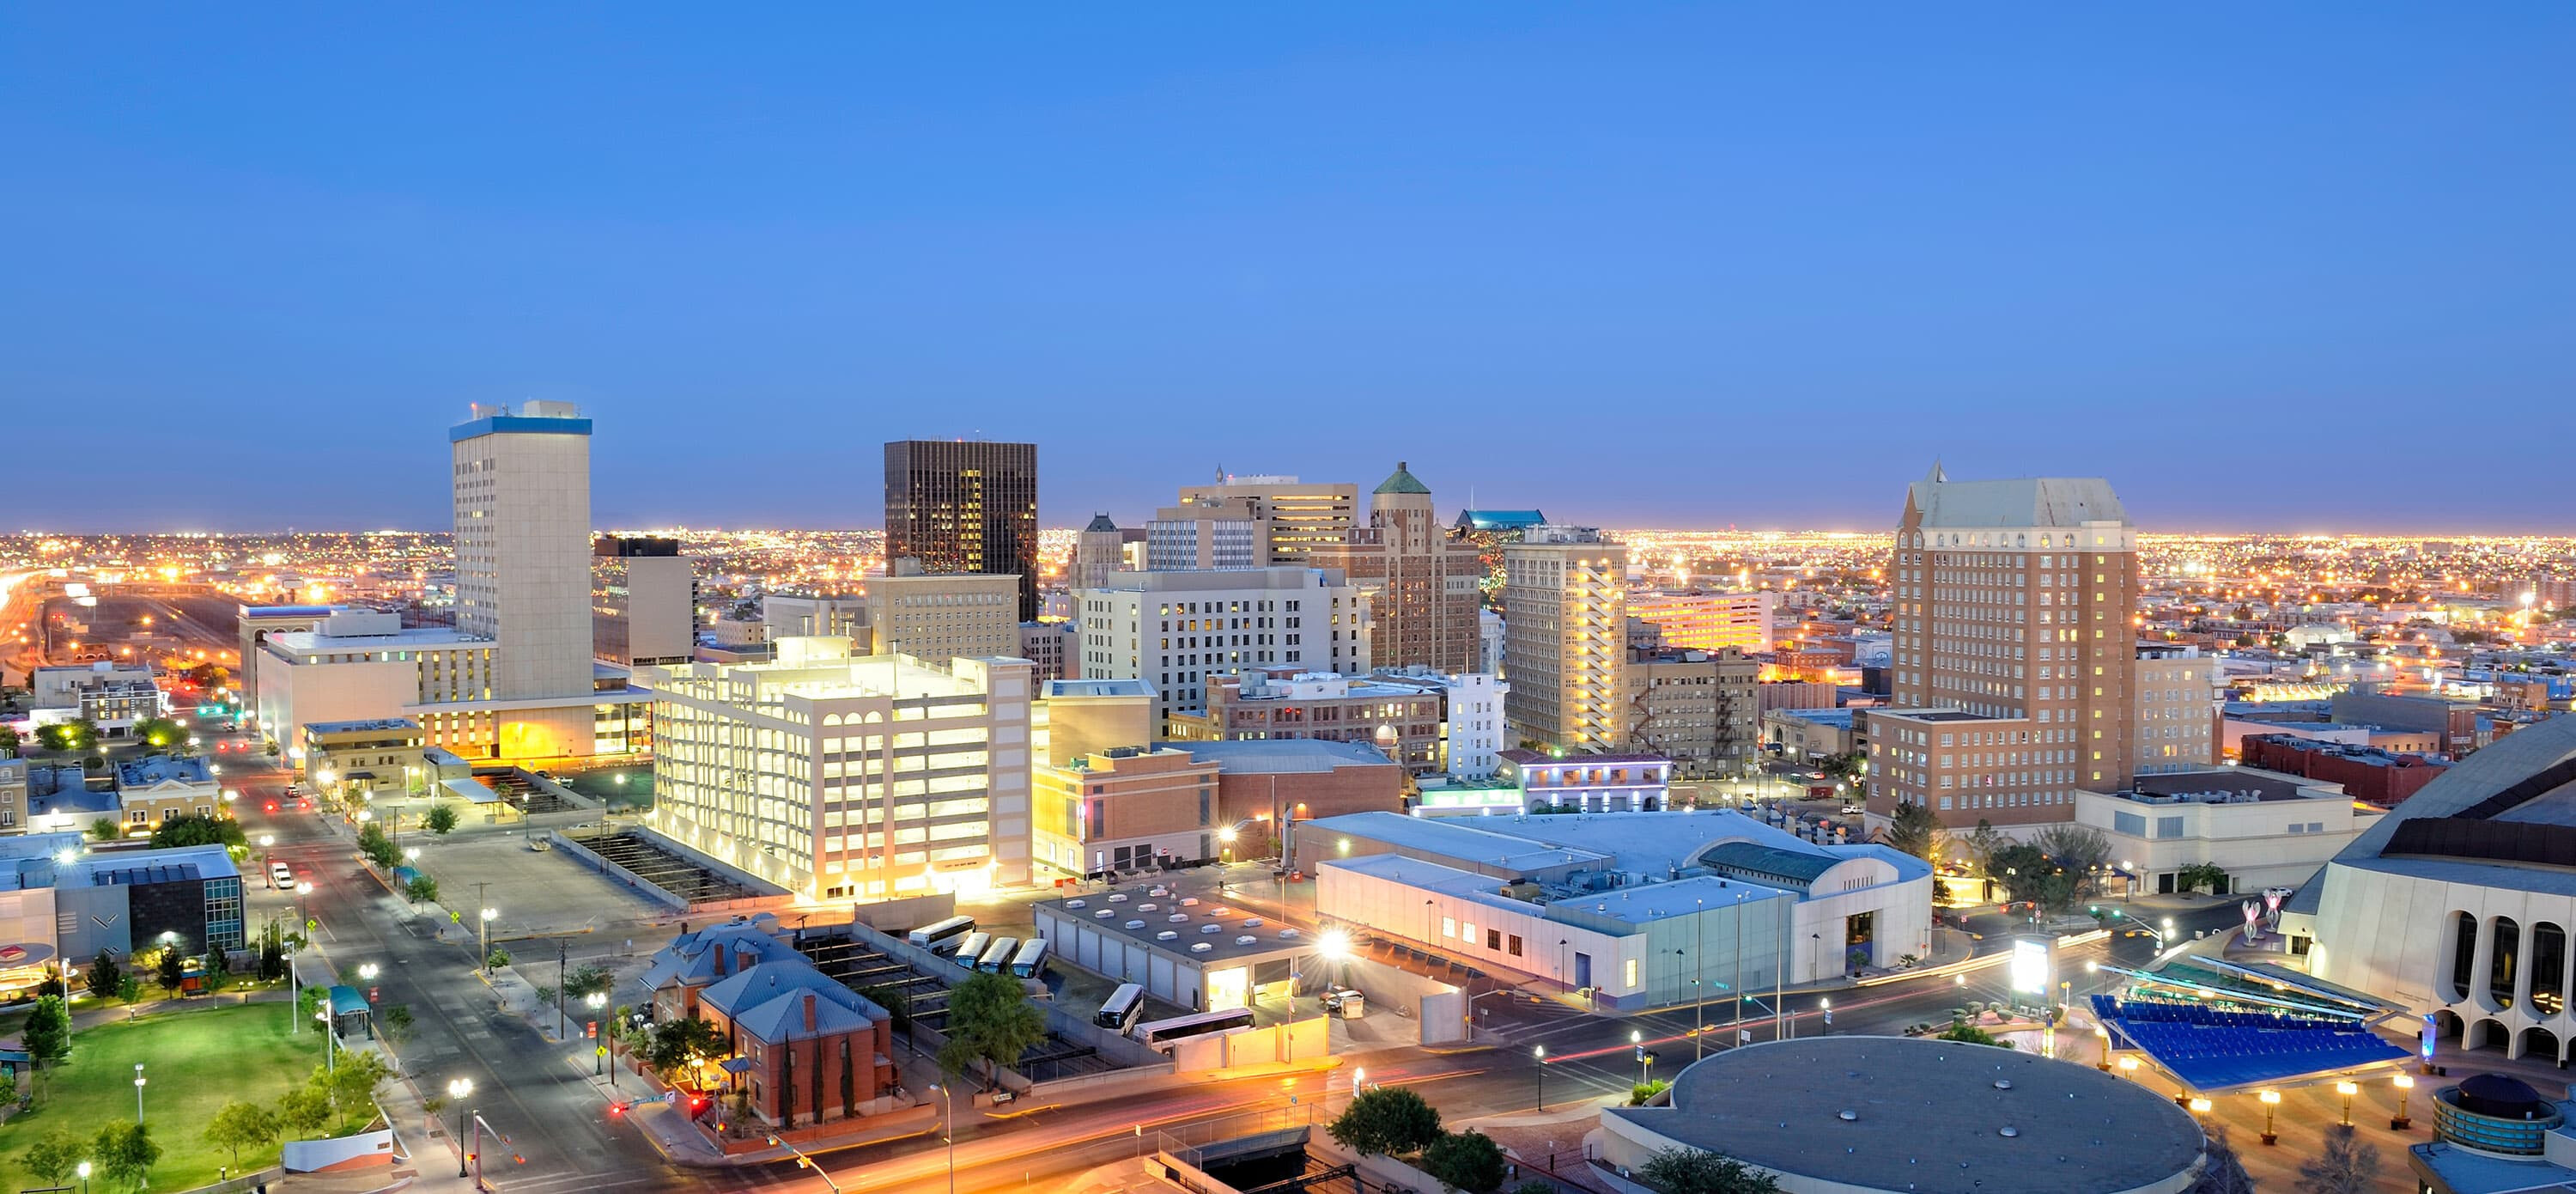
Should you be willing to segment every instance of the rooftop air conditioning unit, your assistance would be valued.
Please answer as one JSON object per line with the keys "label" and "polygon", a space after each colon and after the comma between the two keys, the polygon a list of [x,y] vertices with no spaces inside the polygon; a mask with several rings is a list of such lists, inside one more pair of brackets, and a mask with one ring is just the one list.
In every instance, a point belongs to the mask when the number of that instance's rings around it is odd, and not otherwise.
{"label": "rooftop air conditioning unit", "polygon": [[1080,899],[1073,899],[1066,902],[1065,907],[1069,909],[1081,909],[1087,906],[1087,901]]}
{"label": "rooftop air conditioning unit", "polygon": [[1096,918],[1105,919],[1112,917],[1115,914],[1113,909],[1104,908],[1095,911],[1093,914]]}
{"label": "rooftop air conditioning unit", "polygon": [[1194,953],[1206,953],[1212,951],[1213,947],[1213,943],[1203,942],[1195,943],[1190,947],[1190,951]]}
{"label": "rooftop air conditioning unit", "polygon": [[1257,943],[1258,939],[1256,935],[1247,934],[1235,937],[1235,944],[1240,945],[1252,945]]}
{"label": "rooftop air conditioning unit", "polygon": [[1178,932],[1167,930],[1157,933],[1157,940],[1164,941],[1170,941],[1178,939]]}
{"label": "rooftop air conditioning unit", "polygon": [[1129,930],[1140,929],[1145,926],[1145,922],[1141,920],[1129,920],[1124,923],[1124,927]]}
{"label": "rooftop air conditioning unit", "polygon": [[1166,917],[1167,923],[1186,923],[1189,918],[1186,914],[1178,913],[1173,913]]}
{"label": "rooftop air conditioning unit", "polygon": [[1213,934],[1222,931],[1222,926],[1211,923],[1200,926],[1200,932],[1203,934]]}

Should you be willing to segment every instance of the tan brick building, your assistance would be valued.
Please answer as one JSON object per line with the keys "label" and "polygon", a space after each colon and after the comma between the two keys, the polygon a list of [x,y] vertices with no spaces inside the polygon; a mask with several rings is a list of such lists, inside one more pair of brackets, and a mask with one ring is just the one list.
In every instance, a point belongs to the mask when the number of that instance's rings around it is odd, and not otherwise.
{"label": "tan brick building", "polygon": [[1627,716],[1630,747],[1672,760],[1674,775],[1690,778],[1744,775],[1757,761],[1762,736],[1757,683],[1761,664],[1732,647],[1720,651],[1665,650],[1632,654],[1624,673],[1628,702]]}
{"label": "tan brick building", "polygon": [[1505,713],[1511,741],[1580,752],[1623,751],[1627,745],[1625,667],[1627,653],[1624,592],[1628,550],[1592,528],[1549,525],[1526,528],[1521,541],[1505,546],[1506,672],[1512,682]]}
{"label": "tan brick building", "polygon": [[1181,505],[1238,498],[1249,500],[1248,515],[1267,524],[1269,566],[1309,566],[1307,554],[1320,545],[1343,543],[1356,528],[1357,486],[1349,483],[1307,483],[1294,476],[1221,474],[1213,484],[1181,487],[1177,496]]}
{"label": "tan brick building", "polygon": [[1065,766],[1038,765],[1034,771],[1033,857],[1040,867],[1071,876],[1088,876],[1173,863],[1189,863],[1217,857],[1216,790],[1218,763],[1195,759],[1187,750],[1142,745],[1117,747],[1071,759]]}
{"label": "tan brick building", "polygon": [[1400,461],[1397,470],[1373,491],[1367,527],[1355,529],[1343,544],[1319,544],[1306,554],[1314,566],[1342,570],[1348,582],[1365,592],[1372,608],[1372,664],[1379,667],[1427,667],[1450,674],[1478,672],[1480,649],[1478,616],[1484,568],[1475,545],[1451,538],[1435,513],[1431,491]]}
{"label": "tan brick building", "polygon": [[1291,669],[1265,669],[1238,676],[1210,680],[1205,714],[1172,713],[1167,719],[1170,737],[1179,741],[1230,741],[1276,739],[1312,739],[1372,745],[1416,775],[1447,769],[1444,727],[1445,694],[1437,685],[1402,685],[1330,674],[1301,673]]}
{"label": "tan brick building", "polygon": [[1873,712],[1868,807],[1873,822],[1890,816],[1899,802],[1923,801],[1952,826],[2039,824],[2071,820],[2076,789],[2119,790],[2132,778],[2136,656],[2133,620],[2138,594],[2134,527],[2106,480],[2053,478],[1953,483],[1938,467],[1910,487],[1888,569],[1894,592],[1893,705],[1926,713]]}

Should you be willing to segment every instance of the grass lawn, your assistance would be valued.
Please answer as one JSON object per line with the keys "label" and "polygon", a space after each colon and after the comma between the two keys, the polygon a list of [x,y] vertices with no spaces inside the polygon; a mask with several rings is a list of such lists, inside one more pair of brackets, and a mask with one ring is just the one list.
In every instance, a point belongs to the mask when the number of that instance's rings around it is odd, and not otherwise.
{"label": "grass lawn", "polygon": [[[282,1002],[156,1013],[134,1021],[77,1030],[68,1062],[42,1076],[35,1110],[0,1127],[0,1190],[20,1190],[45,1184],[22,1167],[25,1148],[60,1127],[86,1138],[110,1120],[129,1120],[135,1111],[134,1064],[145,1063],[144,1120],[164,1154],[149,1176],[152,1190],[186,1189],[218,1181],[218,1166],[231,1164],[231,1154],[203,1143],[199,1135],[214,1112],[230,1098],[268,1104],[304,1079],[321,1060],[321,1038],[310,1028],[297,1037],[287,1033],[293,1007]],[[244,1169],[273,1164],[279,1152],[274,1144],[255,1157],[245,1150],[241,1159]]]}

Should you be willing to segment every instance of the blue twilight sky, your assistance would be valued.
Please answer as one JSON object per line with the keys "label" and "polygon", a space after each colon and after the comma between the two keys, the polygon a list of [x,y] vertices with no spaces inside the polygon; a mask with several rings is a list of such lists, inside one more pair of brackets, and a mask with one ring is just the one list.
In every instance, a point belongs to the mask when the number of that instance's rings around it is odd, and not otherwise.
{"label": "blue twilight sky", "polygon": [[1534,6],[1526,4],[901,5],[9,5],[0,17],[0,404],[11,432],[0,524],[61,529],[444,526],[445,428],[473,401],[572,398],[597,418],[595,508],[602,524],[858,526],[881,520],[880,441],[958,435],[1037,440],[1050,525],[1106,509],[1130,524],[1215,467],[1374,483],[1405,458],[1441,497],[1617,525],[1885,526],[1936,453],[1956,476],[2105,474],[2149,529],[2576,530],[2576,9],[2563,4]]}

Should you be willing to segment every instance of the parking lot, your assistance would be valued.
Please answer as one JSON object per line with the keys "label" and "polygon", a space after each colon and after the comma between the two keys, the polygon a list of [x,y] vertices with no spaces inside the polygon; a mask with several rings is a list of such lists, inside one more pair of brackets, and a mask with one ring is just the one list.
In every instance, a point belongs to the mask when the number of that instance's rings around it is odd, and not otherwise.
{"label": "parking lot", "polygon": [[438,882],[442,904],[471,920],[481,906],[497,910],[490,934],[495,942],[528,936],[623,929],[622,936],[672,915],[667,907],[625,886],[624,880],[602,875],[571,854],[559,851],[531,851],[523,836],[512,834],[418,839],[422,852],[415,865]]}
{"label": "parking lot", "polygon": [[655,843],[641,830],[600,831],[567,832],[564,836],[691,905],[777,894],[753,890]]}
{"label": "parking lot", "polygon": [[[826,975],[863,994],[896,1003],[908,1011],[914,1023],[934,1031],[944,1031],[948,1013],[949,985],[969,972],[953,967],[954,973],[924,974],[905,962],[847,937],[800,937],[795,945]],[[1089,1046],[1063,1039],[1051,1031],[1042,1041],[1025,1052],[1012,1068],[1035,1082],[1119,1068]]]}

